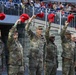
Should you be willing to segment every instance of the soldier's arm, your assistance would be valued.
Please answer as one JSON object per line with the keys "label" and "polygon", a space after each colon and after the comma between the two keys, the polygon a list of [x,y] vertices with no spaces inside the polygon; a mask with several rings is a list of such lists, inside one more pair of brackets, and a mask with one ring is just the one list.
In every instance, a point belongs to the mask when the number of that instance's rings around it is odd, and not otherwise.
{"label": "soldier's arm", "polygon": [[15,30],[18,30],[16,29],[18,22],[21,20],[19,19],[15,22],[14,27],[13,25],[9,32],[8,36],[8,40],[11,41],[13,40],[13,35]]}
{"label": "soldier's arm", "polygon": [[76,66],[76,42],[75,44],[74,52],[74,56],[75,68]]}
{"label": "soldier's arm", "polygon": [[28,22],[25,27],[25,29],[30,37],[31,38],[32,38],[34,33],[32,31],[30,28],[31,23],[34,18],[36,18],[36,15],[33,15],[28,21]]}
{"label": "soldier's arm", "polygon": [[45,35],[46,41],[48,44],[49,40],[49,33],[51,26],[51,22],[49,22],[49,26],[46,28]]}
{"label": "soldier's arm", "polygon": [[65,34],[68,24],[70,24],[66,21],[64,26],[62,30],[61,31],[61,38],[62,40],[65,36]]}

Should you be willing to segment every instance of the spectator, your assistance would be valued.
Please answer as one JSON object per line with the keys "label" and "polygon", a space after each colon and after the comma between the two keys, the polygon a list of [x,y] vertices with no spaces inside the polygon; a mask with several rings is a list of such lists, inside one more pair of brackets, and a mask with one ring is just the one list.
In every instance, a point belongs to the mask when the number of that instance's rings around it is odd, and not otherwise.
{"label": "spectator", "polygon": [[9,0],[8,3],[7,1],[5,7],[8,8],[9,8],[13,9],[14,7],[14,5],[13,0]]}
{"label": "spectator", "polygon": [[57,9],[61,9],[65,7],[64,6],[61,2],[58,2],[57,5]]}
{"label": "spectator", "polygon": [[57,8],[57,6],[55,2],[53,5],[53,9],[56,10]]}
{"label": "spectator", "polygon": [[32,0],[29,1],[30,5],[30,6],[34,6],[34,1]]}
{"label": "spectator", "polygon": [[46,8],[45,2],[41,2],[41,6],[42,8]]}
{"label": "spectator", "polygon": [[64,6],[60,1],[60,8],[64,8]]}
{"label": "spectator", "polygon": [[21,0],[20,6],[21,4],[22,9],[25,9],[25,1],[23,0]]}
{"label": "spectator", "polygon": [[15,10],[15,6],[13,2],[13,0],[8,0],[5,5],[6,9],[5,8],[6,14],[8,14],[13,15]]}
{"label": "spectator", "polygon": [[71,10],[71,6],[67,4],[64,9],[66,12],[72,11]]}
{"label": "spectator", "polygon": [[36,0],[34,4],[34,6],[38,8],[41,7],[40,2],[39,0]]}
{"label": "spectator", "polygon": [[53,5],[50,1],[48,4],[48,8],[53,8]]}

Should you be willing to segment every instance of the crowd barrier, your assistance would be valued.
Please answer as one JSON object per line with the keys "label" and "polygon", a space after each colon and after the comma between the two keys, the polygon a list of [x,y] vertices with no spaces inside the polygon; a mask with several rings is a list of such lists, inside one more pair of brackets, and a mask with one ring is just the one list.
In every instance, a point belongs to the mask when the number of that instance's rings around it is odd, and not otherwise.
{"label": "crowd barrier", "polygon": [[[49,8],[39,8],[33,7],[29,5],[27,6],[23,9],[20,4],[16,4],[15,2],[14,7],[15,8],[10,7],[12,8],[7,8],[5,7],[5,3],[1,1],[0,2],[0,6],[2,10],[2,12],[6,13],[4,14],[13,15],[19,16],[23,13],[27,13],[30,17],[31,16],[38,13],[43,12],[44,12],[45,15],[44,18],[41,19],[39,18],[36,19],[44,20],[46,25],[47,25],[47,20],[48,22],[47,16],[48,14],[53,13],[56,15],[55,18],[55,19],[54,23],[60,25],[60,30],[62,28],[62,24],[63,26],[65,22],[67,19],[68,14],[69,16],[69,12],[65,12],[65,10],[63,15],[60,11],[59,13],[58,10],[54,10]],[[76,13],[72,13],[74,14],[74,18],[69,25],[71,27],[76,28]]]}

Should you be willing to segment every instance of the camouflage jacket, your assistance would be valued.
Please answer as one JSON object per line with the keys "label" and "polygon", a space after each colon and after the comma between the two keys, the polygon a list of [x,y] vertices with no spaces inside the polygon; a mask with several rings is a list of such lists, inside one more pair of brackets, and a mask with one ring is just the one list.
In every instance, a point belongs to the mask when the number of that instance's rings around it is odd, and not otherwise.
{"label": "camouflage jacket", "polygon": [[30,54],[32,54],[28,56],[30,57],[37,58],[35,57],[40,58],[42,59],[43,57],[43,49],[45,40],[42,34],[40,37],[36,37],[38,36],[33,32],[31,30],[29,27],[31,23],[28,23],[28,27],[26,27],[26,30],[30,38],[30,46],[31,44],[30,49]]}
{"label": "camouflage jacket", "polygon": [[74,60],[76,63],[76,44],[75,42],[74,54]]}
{"label": "camouflage jacket", "polygon": [[45,57],[46,62],[51,61],[49,62],[56,63],[57,61],[57,46],[55,45],[56,44],[50,41],[49,42],[49,37],[50,33],[49,35],[50,27],[51,27],[49,23],[49,26],[46,30],[45,36],[46,38],[46,48],[44,49],[46,49],[45,53],[46,55],[46,59]]}
{"label": "camouflage jacket", "polygon": [[17,30],[15,26],[14,26],[10,29],[8,37],[8,43],[7,44],[9,52],[9,59],[8,64],[11,65],[23,65],[23,48],[19,41],[14,39],[13,36],[13,35],[15,31],[16,30]]}
{"label": "camouflage jacket", "polygon": [[51,61],[49,62],[56,63],[57,61],[57,47],[54,43],[50,42],[49,42],[46,47],[46,62]]}
{"label": "camouflage jacket", "polygon": [[61,36],[62,44],[61,42],[63,51],[62,53],[62,57],[70,59],[74,59],[74,45],[73,47],[74,44],[75,43],[70,40],[72,39],[67,39],[65,36],[66,31],[67,27],[68,26],[64,26],[61,32]]}

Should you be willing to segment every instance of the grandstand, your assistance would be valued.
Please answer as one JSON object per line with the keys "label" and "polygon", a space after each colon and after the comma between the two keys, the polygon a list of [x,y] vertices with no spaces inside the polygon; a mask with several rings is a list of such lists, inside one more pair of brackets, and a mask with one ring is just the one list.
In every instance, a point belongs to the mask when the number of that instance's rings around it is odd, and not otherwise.
{"label": "grandstand", "polygon": [[[61,58],[62,60],[61,55],[62,50],[61,46],[61,42],[59,32],[58,34],[59,30],[64,26],[61,25],[64,25],[65,20],[66,20],[69,13],[64,12],[66,13],[64,15],[60,15],[59,11],[58,13],[57,11],[59,10],[55,10],[48,8],[41,8],[43,7],[39,8],[35,8],[31,6],[28,6],[24,9],[23,10],[19,4],[21,1],[22,0],[13,0],[13,2],[15,2],[14,6],[16,7],[13,9],[7,9],[5,6],[5,2],[6,4],[7,0],[0,0],[0,7],[3,13],[4,12],[6,14],[6,18],[4,20],[0,21],[0,28],[2,32],[2,39],[5,44],[5,48],[6,52],[5,50],[6,54],[6,59],[8,55],[7,54],[7,46],[6,46],[8,35],[9,30],[15,22],[18,18],[19,20],[19,16],[23,13],[26,13],[30,15],[31,16],[34,14],[36,14],[42,11],[43,12],[45,13],[45,17],[42,19],[38,18],[32,22],[32,25],[31,27],[33,31],[35,30],[33,26],[34,26],[33,24],[35,24],[35,27],[38,25],[42,25],[44,28],[44,32],[47,25],[48,25],[47,20],[48,22],[47,17],[47,15],[50,13],[54,13],[56,15],[55,20],[55,21],[52,25],[52,30],[50,31],[56,35],[56,41],[55,41],[58,46],[58,55],[59,59],[58,57],[59,61],[59,66],[58,70],[61,70]],[[23,46],[24,50],[25,64],[27,64],[28,63],[26,57],[28,52],[29,44],[29,39],[25,30],[24,31],[24,26],[26,25],[22,24],[20,26],[19,24],[17,28],[18,28],[19,35],[19,39]],[[74,19],[70,24],[68,30],[69,30],[73,33],[76,33],[76,29],[75,31],[76,25],[76,14],[75,16],[76,13],[72,13],[75,15]],[[51,0],[46,0],[49,1]],[[26,52],[25,50],[26,48]]]}

